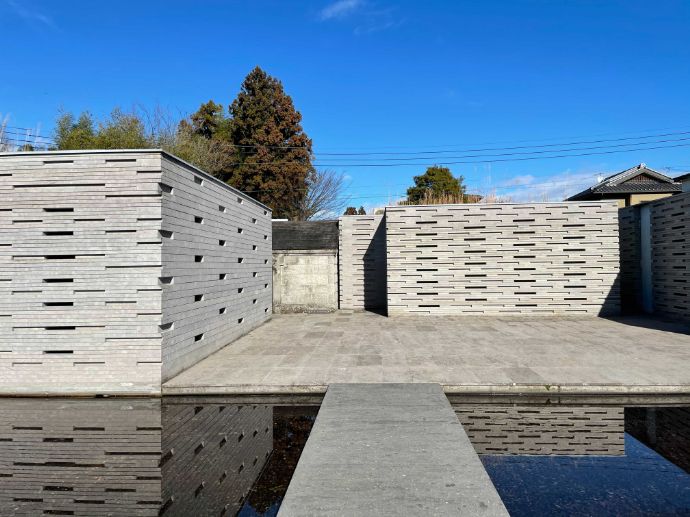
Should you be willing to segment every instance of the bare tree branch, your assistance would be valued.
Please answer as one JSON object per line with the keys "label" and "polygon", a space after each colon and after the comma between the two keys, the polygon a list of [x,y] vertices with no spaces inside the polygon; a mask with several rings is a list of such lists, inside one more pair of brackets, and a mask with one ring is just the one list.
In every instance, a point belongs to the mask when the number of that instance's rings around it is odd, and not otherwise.
{"label": "bare tree branch", "polygon": [[343,197],[344,175],[331,170],[317,170],[307,182],[307,193],[303,200],[300,210],[300,220],[332,218],[338,217],[349,200],[349,197]]}

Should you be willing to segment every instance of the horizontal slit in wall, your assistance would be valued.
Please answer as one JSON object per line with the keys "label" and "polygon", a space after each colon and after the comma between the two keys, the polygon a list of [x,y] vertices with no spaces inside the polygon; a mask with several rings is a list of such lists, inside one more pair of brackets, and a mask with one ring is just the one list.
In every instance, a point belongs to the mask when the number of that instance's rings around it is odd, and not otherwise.
{"label": "horizontal slit in wall", "polygon": [[105,222],[105,218],[76,218],[75,217],[74,222]]}
{"label": "horizontal slit in wall", "polygon": [[159,329],[162,331],[169,330],[173,328],[174,326],[174,322],[168,322],[170,323],[166,323],[159,325]]}
{"label": "horizontal slit in wall", "polygon": [[255,251],[257,250],[257,245],[252,245],[252,250]]}
{"label": "horizontal slit in wall", "polygon": [[45,231],[44,230],[43,235],[48,236],[70,236],[74,235],[74,231]]}
{"label": "horizontal slit in wall", "polygon": [[423,308],[437,308],[441,306],[438,304],[419,304],[418,307]]}
{"label": "horizontal slit in wall", "polygon": [[226,273],[223,273],[219,274],[219,280],[225,280],[227,275]]}
{"label": "horizontal slit in wall", "polygon": [[226,207],[222,205],[219,205],[218,209],[220,210],[218,211],[225,213],[226,211]]}
{"label": "horizontal slit in wall", "polygon": [[109,198],[160,198],[161,194],[159,193],[157,194],[108,194],[104,197]]}
{"label": "horizontal slit in wall", "polygon": [[174,278],[173,276],[169,276],[167,277],[159,277],[159,280],[160,284],[167,285],[173,284],[174,282]]}
{"label": "horizontal slit in wall", "polygon": [[237,231],[237,233],[241,234],[243,233],[243,229],[242,228],[238,228]]}
{"label": "horizontal slit in wall", "polygon": [[104,365],[107,363],[104,361],[73,361],[73,366],[94,365]]}
{"label": "horizontal slit in wall", "polygon": [[23,184],[13,185],[13,188],[49,188],[78,187],[105,187],[105,183],[74,183],[70,184]]}
{"label": "horizontal slit in wall", "polygon": [[439,234],[435,233],[417,233],[414,235],[419,236],[436,236]]}
{"label": "horizontal slit in wall", "polygon": [[237,289],[238,293],[243,293],[244,289],[244,288],[241,287]]}
{"label": "horizontal slit in wall", "polygon": [[517,307],[536,307],[539,305],[535,304],[524,304],[518,303],[514,305]]}
{"label": "horizontal slit in wall", "polygon": [[237,201],[240,205],[241,204],[243,203],[243,199],[239,197],[237,197]]}
{"label": "horizontal slit in wall", "polygon": [[237,322],[239,323],[237,324],[242,324],[244,320],[244,318],[238,318]]}
{"label": "horizontal slit in wall", "polygon": [[257,303],[257,299],[253,299],[252,303],[255,304]]}
{"label": "horizontal slit in wall", "polygon": [[436,224],[439,222],[437,221],[415,221],[415,224],[422,225],[432,224]]}
{"label": "horizontal slit in wall", "polygon": [[419,296],[434,296],[440,294],[437,292],[417,292],[419,293],[415,293]]}
{"label": "horizontal slit in wall", "polygon": [[43,222],[42,219],[17,219],[12,221],[13,224],[30,223],[39,223]]}
{"label": "horizontal slit in wall", "polygon": [[72,260],[76,259],[76,255],[47,255],[43,257],[47,260]]}
{"label": "horizontal slit in wall", "polygon": [[198,295],[194,295],[194,301],[196,302],[203,301],[204,297],[204,295],[202,294],[196,294]]}
{"label": "horizontal slit in wall", "polygon": [[416,271],[419,272],[436,272],[439,270],[436,268],[417,268]]}
{"label": "horizontal slit in wall", "polygon": [[72,306],[75,304],[72,302],[44,302],[43,306],[50,307],[63,307]]}
{"label": "horizontal slit in wall", "polygon": [[199,185],[203,185],[204,180],[201,178],[197,176],[194,176],[194,182]]}
{"label": "horizontal slit in wall", "polygon": [[252,218],[252,222],[253,224],[257,224],[258,220],[256,218]]}
{"label": "horizontal slit in wall", "polygon": [[204,256],[200,255],[196,255],[195,257],[195,261],[196,263],[200,263],[204,261]]}
{"label": "horizontal slit in wall", "polygon": [[136,233],[137,230],[133,229],[117,229],[113,230],[105,230],[106,235],[107,234],[124,233]]}
{"label": "horizontal slit in wall", "polygon": [[73,278],[46,278],[42,280],[45,283],[71,283],[75,282]]}
{"label": "horizontal slit in wall", "polygon": [[471,289],[469,290],[480,289],[487,289],[487,286],[471,286],[467,285],[469,286],[465,286],[465,289]]}
{"label": "horizontal slit in wall", "polygon": [[53,213],[69,213],[74,212],[74,208],[72,207],[47,207],[42,209],[44,212]]}
{"label": "horizontal slit in wall", "polygon": [[43,327],[26,327],[29,328],[42,328],[49,331],[65,331],[76,330],[76,326],[47,326]]}
{"label": "horizontal slit in wall", "polygon": [[436,280],[418,280],[417,283],[420,284],[436,284],[439,282]]}
{"label": "horizontal slit in wall", "polygon": [[195,216],[194,218],[194,222],[199,224],[203,224],[204,220],[204,218],[199,216]]}
{"label": "horizontal slit in wall", "polygon": [[513,219],[512,223],[513,222],[535,222],[535,219]]}
{"label": "horizontal slit in wall", "polygon": [[480,278],[485,277],[488,275],[486,274],[465,274],[465,277],[468,278]]}
{"label": "horizontal slit in wall", "polygon": [[226,309],[227,308],[223,307],[219,309],[219,314],[224,314],[226,313]]}
{"label": "horizontal slit in wall", "polygon": [[74,163],[74,160],[44,160],[42,165],[62,164],[70,164]]}
{"label": "horizontal slit in wall", "polygon": [[169,185],[163,183],[159,183],[159,187],[162,193],[172,193],[173,191],[173,187]]}
{"label": "horizontal slit in wall", "polygon": [[219,240],[218,242],[219,246],[226,246],[226,241],[224,240]]}
{"label": "horizontal slit in wall", "polygon": [[465,301],[487,301],[487,298],[465,298]]}
{"label": "horizontal slit in wall", "polygon": [[242,263],[244,262],[244,258],[238,257],[237,261],[238,263]]}
{"label": "horizontal slit in wall", "polygon": [[75,352],[72,350],[44,350],[43,353],[46,354],[72,354]]}
{"label": "horizontal slit in wall", "polygon": [[174,235],[174,232],[166,230],[159,230],[159,233],[161,237],[165,238],[172,239]]}
{"label": "horizontal slit in wall", "polygon": [[203,339],[204,335],[202,332],[201,334],[199,334],[194,337],[194,341],[197,342]]}
{"label": "horizontal slit in wall", "polygon": [[252,275],[254,277],[256,277],[258,273],[257,272],[253,272]]}
{"label": "horizontal slit in wall", "polygon": [[108,265],[104,267],[107,269],[126,269],[147,268],[160,268],[161,266],[160,264],[156,264],[154,265]]}
{"label": "horizontal slit in wall", "polygon": [[135,158],[112,158],[108,159],[105,159],[105,163],[134,163],[138,160]]}

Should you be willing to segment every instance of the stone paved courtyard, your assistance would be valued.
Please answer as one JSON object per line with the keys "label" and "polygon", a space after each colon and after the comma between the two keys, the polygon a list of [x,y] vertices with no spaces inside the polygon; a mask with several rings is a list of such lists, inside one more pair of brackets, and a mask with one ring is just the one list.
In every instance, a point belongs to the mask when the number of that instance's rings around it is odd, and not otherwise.
{"label": "stone paved courtyard", "polygon": [[270,321],[164,384],[164,394],[293,393],[323,393],[329,383],[434,382],[442,384],[447,392],[473,393],[557,392],[572,393],[690,393],[690,329],[683,325],[642,318],[549,317],[529,318],[400,316],[388,318],[377,314],[341,311],[329,314],[296,314],[274,315]]}

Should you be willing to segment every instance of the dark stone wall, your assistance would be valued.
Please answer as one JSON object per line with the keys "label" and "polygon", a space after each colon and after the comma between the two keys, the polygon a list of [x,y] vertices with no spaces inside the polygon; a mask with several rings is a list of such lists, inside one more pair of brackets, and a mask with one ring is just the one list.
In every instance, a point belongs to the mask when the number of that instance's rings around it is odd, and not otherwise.
{"label": "dark stone wall", "polygon": [[295,250],[338,249],[338,221],[273,221],[273,250]]}

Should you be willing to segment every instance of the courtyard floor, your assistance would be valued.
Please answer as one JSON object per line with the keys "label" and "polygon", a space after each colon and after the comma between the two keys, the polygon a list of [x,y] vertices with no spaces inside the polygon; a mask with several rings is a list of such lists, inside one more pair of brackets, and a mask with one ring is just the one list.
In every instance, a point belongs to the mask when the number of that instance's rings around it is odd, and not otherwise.
{"label": "courtyard floor", "polygon": [[648,318],[544,317],[533,318],[495,317],[400,316],[390,318],[373,313],[340,311],[328,314],[296,314],[274,315],[270,321],[165,383],[162,394],[324,393],[330,383],[439,382],[447,393],[562,393],[579,394],[690,393],[690,327]]}

